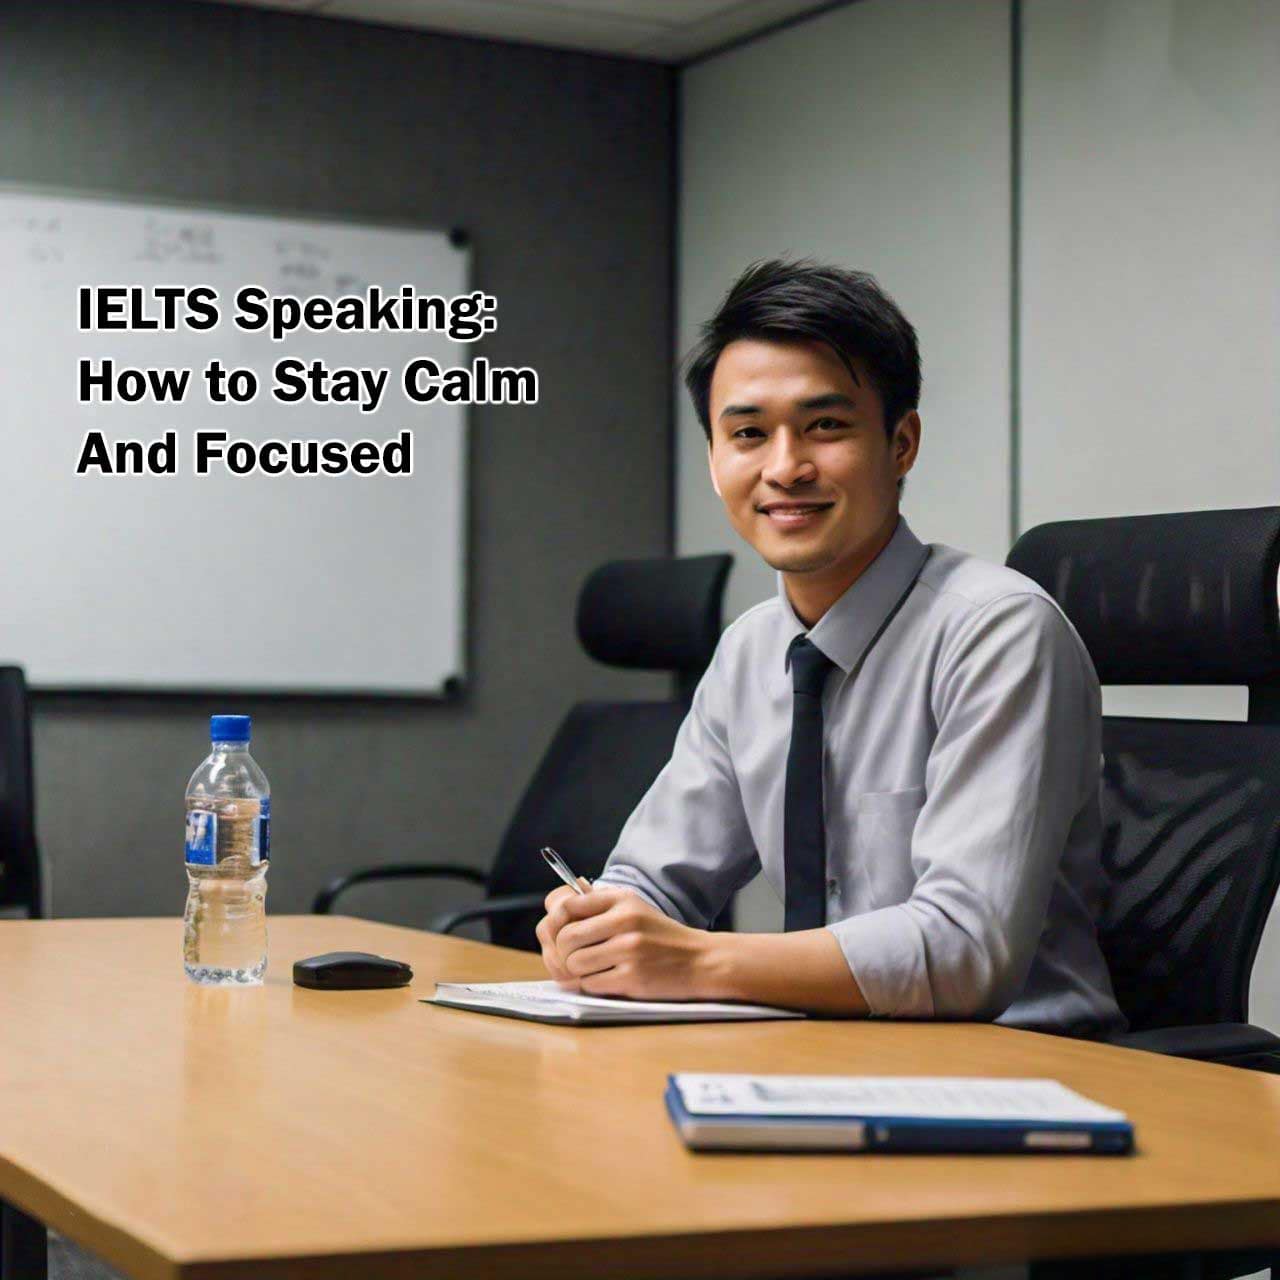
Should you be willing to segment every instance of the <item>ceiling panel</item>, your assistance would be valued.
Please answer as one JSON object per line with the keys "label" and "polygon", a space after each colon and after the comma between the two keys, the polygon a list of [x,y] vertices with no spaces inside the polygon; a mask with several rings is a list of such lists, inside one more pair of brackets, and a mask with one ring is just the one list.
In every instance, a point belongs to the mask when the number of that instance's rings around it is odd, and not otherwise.
{"label": "ceiling panel", "polygon": [[831,8],[830,0],[824,2],[789,0],[744,0],[668,29],[653,45],[637,45],[630,51],[633,55],[668,62],[682,63],[804,15]]}
{"label": "ceiling panel", "polygon": [[[533,0],[534,6],[590,14],[612,14],[668,26],[679,26],[702,20],[724,11],[744,7],[744,0]],[[524,9],[530,7],[524,0],[502,0],[507,9]],[[752,0],[747,0],[748,8]]]}
{"label": "ceiling panel", "polygon": [[214,0],[221,3],[244,4],[447,33],[634,57],[677,64],[809,12],[831,7],[830,0]]}
{"label": "ceiling panel", "polygon": [[328,0],[318,12],[323,16],[406,25],[451,33],[587,50],[603,49],[626,52],[639,43],[655,40],[665,34],[665,26],[620,14],[568,9],[549,4],[529,3],[513,4],[500,0]]}

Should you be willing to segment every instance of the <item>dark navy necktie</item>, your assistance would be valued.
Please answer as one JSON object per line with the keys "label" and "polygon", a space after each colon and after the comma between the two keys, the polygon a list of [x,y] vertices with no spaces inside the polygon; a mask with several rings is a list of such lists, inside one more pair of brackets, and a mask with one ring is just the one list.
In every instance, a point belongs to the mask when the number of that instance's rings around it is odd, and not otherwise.
{"label": "dark navy necktie", "polygon": [[823,729],[822,690],[833,663],[804,636],[797,636],[788,652],[793,684],[793,708],[792,731],[786,769],[784,813],[785,925],[787,931],[821,927],[825,922],[826,851],[823,800]]}

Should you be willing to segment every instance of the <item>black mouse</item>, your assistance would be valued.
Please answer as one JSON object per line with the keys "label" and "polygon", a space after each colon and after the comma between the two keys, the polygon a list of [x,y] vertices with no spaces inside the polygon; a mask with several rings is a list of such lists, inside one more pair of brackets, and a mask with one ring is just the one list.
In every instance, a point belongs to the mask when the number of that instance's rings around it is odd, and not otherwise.
{"label": "black mouse", "polygon": [[328,953],[299,960],[293,965],[293,979],[296,985],[317,989],[362,989],[402,987],[408,984],[414,975],[410,966],[404,963],[368,953],[345,951]]}

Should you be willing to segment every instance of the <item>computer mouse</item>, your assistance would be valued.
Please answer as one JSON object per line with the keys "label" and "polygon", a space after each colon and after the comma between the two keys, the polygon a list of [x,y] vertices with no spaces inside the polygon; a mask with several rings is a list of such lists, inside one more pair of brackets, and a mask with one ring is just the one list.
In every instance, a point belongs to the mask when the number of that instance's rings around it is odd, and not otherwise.
{"label": "computer mouse", "polygon": [[293,979],[296,985],[310,988],[341,990],[403,987],[411,981],[413,974],[411,967],[405,963],[368,953],[344,951],[323,954],[296,961],[293,967]]}

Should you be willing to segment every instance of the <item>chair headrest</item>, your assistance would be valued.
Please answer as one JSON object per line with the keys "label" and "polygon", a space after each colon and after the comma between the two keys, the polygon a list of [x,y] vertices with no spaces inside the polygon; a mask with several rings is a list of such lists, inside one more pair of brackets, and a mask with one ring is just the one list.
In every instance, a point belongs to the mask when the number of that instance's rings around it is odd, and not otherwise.
{"label": "chair headrest", "polygon": [[1083,639],[1103,684],[1260,684],[1280,679],[1280,604],[1277,593],[1280,570],[1280,506],[1057,522],[1032,528],[1016,542],[1005,563],[1034,580],[1054,597]]}
{"label": "chair headrest", "polygon": [[580,593],[577,611],[577,632],[585,650],[598,661],[617,666],[700,674],[710,661],[721,632],[721,598],[733,558],[727,554],[694,557],[620,561],[603,564],[588,577]]}

